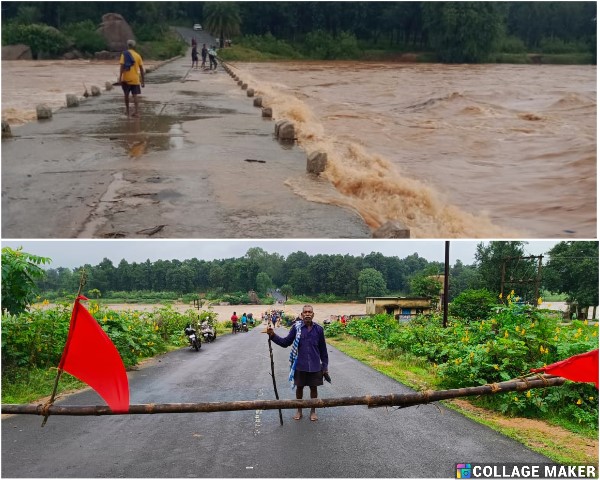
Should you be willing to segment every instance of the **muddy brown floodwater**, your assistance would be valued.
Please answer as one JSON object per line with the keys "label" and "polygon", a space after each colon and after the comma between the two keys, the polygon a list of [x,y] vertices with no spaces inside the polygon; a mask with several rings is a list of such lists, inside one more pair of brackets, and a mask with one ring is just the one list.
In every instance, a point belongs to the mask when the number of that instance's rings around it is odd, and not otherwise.
{"label": "muddy brown floodwater", "polygon": [[[273,309],[282,310],[287,314],[292,315],[299,315],[303,305],[275,305],[271,306],[267,305],[216,305],[209,308],[218,315],[217,319],[221,322],[229,320],[235,310],[240,317],[242,313],[252,313],[254,318],[260,319],[263,312]],[[339,304],[313,304],[315,315],[315,320],[320,323],[331,315],[340,315],[365,314],[365,303],[341,303]],[[102,304],[106,308],[119,311],[123,310],[152,311],[160,307],[160,305],[152,304]],[[182,313],[193,308],[189,305],[175,304],[173,308]]]}
{"label": "muddy brown floodwater", "polygon": [[[597,95],[596,66],[521,65],[456,65],[334,62],[235,63],[236,68],[249,73],[274,109],[300,124],[300,141],[310,150],[326,150],[332,163],[326,174],[349,203],[359,210],[368,223],[379,223],[388,218],[400,218],[419,237],[459,236],[466,231],[492,236],[541,237],[596,238],[596,135]],[[311,196],[298,185],[297,193]]]}
{"label": "muddy brown floodwater", "polygon": [[[337,190],[336,195],[325,194],[318,184],[296,177],[285,182],[295,193],[310,200],[353,207],[373,229],[390,219],[401,220],[416,238],[597,238],[596,184],[597,110],[596,67],[590,66],[531,65],[459,65],[335,62],[236,63],[232,66],[274,109],[275,118],[290,118],[296,123],[299,143],[306,151],[325,150],[330,162],[325,175]],[[15,125],[31,119],[37,103],[45,102],[56,108],[64,103],[64,93],[83,92],[84,86],[115,79],[117,68],[112,62],[56,61],[32,62],[2,62],[2,115]]]}

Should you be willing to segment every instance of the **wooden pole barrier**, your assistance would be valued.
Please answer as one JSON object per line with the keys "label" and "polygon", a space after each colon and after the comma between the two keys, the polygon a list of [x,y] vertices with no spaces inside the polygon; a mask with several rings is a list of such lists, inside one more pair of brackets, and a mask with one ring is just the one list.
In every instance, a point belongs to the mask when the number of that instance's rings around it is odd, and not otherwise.
{"label": "wooden pole barrier", "polygon": [[3,404],[1,408],[1,414],[65,415],[72,416],[89,416],[135,414],[188,413],[235,411],[260,409],[264,410],[308,408],[326,408],[343,406],[366,405],[370,408],[387,406],[403,408],[437,401],[470,396],[488,395],[516,391],[524,391],[536,388],[559,386],[565,383],[565,378],[544,374],[487,385],[448,390],[416,392],[401,394],[373,395],[332,398],[323,398],[299,400],[267,400],[195,403],[151,404],[140,404],[130,405],[128,412],[115,413],[107,406],[51,406],[24,404]]}

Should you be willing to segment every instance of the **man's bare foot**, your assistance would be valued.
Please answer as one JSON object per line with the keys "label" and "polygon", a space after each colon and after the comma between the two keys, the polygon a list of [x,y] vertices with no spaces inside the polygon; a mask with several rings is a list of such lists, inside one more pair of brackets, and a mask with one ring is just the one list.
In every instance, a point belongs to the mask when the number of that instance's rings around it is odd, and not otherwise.
{"label": "man's bare foot", "polygon": [[317,421],[318,419],[316,412],[311,412],[310,415],[310,420],[313,421]]}
{"label": "man's bare foot", "polygon": [[294,420],[299,420],[303,417],[302,412],[297,412],[293,417]]}

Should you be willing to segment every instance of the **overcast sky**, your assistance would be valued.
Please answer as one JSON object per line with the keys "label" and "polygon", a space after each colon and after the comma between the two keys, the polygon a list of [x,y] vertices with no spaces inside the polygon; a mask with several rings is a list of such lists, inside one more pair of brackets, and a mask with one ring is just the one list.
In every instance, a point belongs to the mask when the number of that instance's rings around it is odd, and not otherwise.
{"label": "overcast sky", "polygon": [[[373,252],[380,252],[386,256],[396,256],[404,258],[415,253],[430,261],[444,262],[444,240],[244,240],[78,240],[46,240],[44,241],[2,241],[1,244],[15,249],[20,246],[28,253],[51,258],[52,262],[47,268],[56,268],[61,267],[74,268],[87,264],[96,265],[106,258],[110,259],[116,267],[123,258],[130,263],[137,262],[178,259],[182,260],[194,258],[207,260],[243,257],[249,248],[259,247],[270,253],[278,253],[286,257],[291,253],[302,250],[310,255],[321,254],[348,254],[356,256]],[[459,259],[466,264],[473,264],[478,241],[462,240],[452,240],[450,244],[450,264],[452,265]],[[525,253],[533,255],[546,254],[558,241],[529,241],[525,247]]]}

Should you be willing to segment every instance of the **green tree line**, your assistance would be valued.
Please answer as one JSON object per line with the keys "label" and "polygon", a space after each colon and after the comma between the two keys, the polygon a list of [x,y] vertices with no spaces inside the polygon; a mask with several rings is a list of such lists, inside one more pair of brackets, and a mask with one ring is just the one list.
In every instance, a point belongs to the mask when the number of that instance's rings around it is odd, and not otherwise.
{"label": "green tree line", "polygon": [[[239,35],[247,37],[268,35],[292,44],[304,44],[314,49],[331,41],[352,50],[359,43],[364,50],[374,46],[419,51],[435,51],[439,60],[450,62],[484,62],[492,52],[507,52],[542,51],[549,53],[589,52],[596,55],[596,2],[370,2],[189,2],[175,1],[171,2],[2,2],[2,22],[42,23],[59,29],[83,21],[99,22],[102,15],[109,12],[119,13],[135,27],[136,35],[150,25],[155,30],[169,24],[191,25],[196,22],[207,22],[219,37]],[[332,54],[337,58],[345,52],[334,49]]]}
{"label": "green tree line", "polygon": [[[208,261],[195,258],[184,260],[161,260],[129,263],[124,258],[115,266],[112,261],[106,258],[97,265],[86,265],[76,268],[49,268],[37,283],[41,292],[59,292],[70,295],[77,291],[82,267],[87,273],[86,292],[98,292],[171,291],[182,295],[212,292],[221,293],[256,291],[261,294],[274,287],[280,287],[284,295],[315,295],[324,294],[351,299],[390,294],[436,296],[442,284],[431,278],[444,273],[444,265],[439,262],[430,262],[415,253],[406,257],[386,256],[379,252],[358,256],[334,254],[309,255],[301,251],[284,256],[253,246],[243,257]],[[524,301],[534,304],[541,289],[568,295],[568,300],[577,302],[580,308],[598,305],[598,241],[561,242],[546,253],[541,271],[538,257],[531,257],[524,252],[526,242],[510,241],[498,241],[478,244],[473,265],[465,265],[459,259],[449,268],[450,301],[467,290],[485,290],[497,297],[503,290],[505,298],[512,291]],[[10,258],[3,249],[3,264],[10,265]],[[5,274],[3,269],[3,290],[10,291],[10,285],[5,285]]]}

